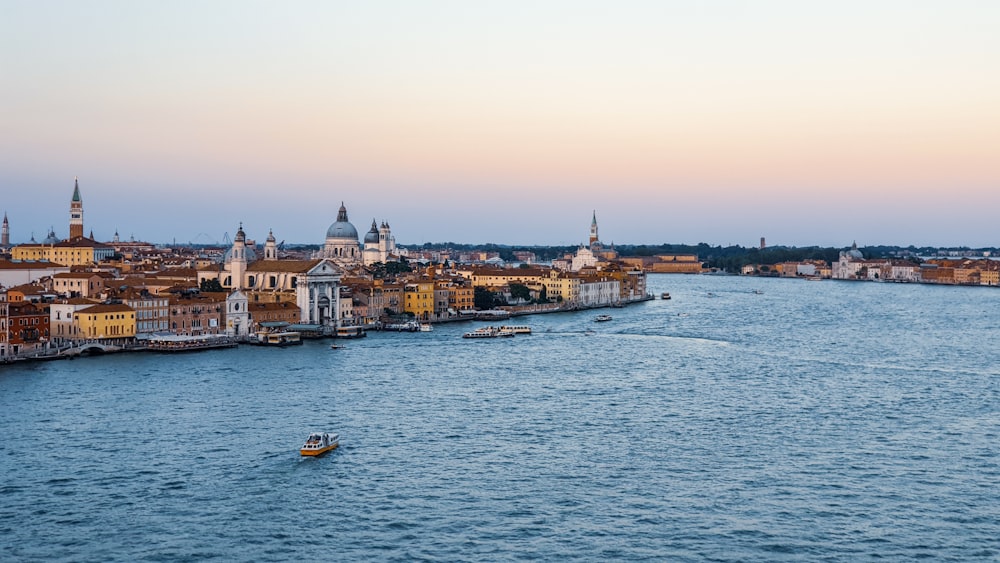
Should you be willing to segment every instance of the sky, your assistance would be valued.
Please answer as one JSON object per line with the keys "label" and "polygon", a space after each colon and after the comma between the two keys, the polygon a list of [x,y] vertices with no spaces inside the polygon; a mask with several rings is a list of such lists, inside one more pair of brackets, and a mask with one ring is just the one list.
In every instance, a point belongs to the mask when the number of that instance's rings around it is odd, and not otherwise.
{"label": "sky", "polygon": [[372,220],[389,222],[398,244],[444,242],[546,245],[584,243],[596,210],[602,242],[622,244],[715,244],[822,246],[873,245],[1000,246],[1000,3],[992,0],[738,1],[437,0],[409,1],[108,1],[0,0],[0,211],[8,215],[13,243],[42,238],[50,227],[66,238],[74,177],[79,177],[86,231],[101,241],[119,235],[154,242],[215,242],[234,235],[241,221],[250,238],[320,244],[342,201],[362,237]]}

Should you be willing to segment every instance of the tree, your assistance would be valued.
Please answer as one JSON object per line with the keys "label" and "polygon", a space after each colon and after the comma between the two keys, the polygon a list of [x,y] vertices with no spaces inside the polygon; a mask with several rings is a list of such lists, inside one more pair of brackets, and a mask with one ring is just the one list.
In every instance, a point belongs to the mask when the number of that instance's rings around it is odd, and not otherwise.
{"label": "tree", "polygon": [[512,298],[517,299],[524,301],[531,301],[531,293],[529,288],[525,285],[517,283],[510,283],[509,285],[510,293]]}
{"label": "tree", "polygon": [[480,310],[485,310],[492,309],[497,301],[497,298],[495,294],[484,287],[476,286],[474,289],[474,307]]}
{"label": "tree", "polygon": [[224,292],[225,290],[221,285],[218,279],[211,278],[209,279],[203,279],[200,285],[201,291],[210,292]]}

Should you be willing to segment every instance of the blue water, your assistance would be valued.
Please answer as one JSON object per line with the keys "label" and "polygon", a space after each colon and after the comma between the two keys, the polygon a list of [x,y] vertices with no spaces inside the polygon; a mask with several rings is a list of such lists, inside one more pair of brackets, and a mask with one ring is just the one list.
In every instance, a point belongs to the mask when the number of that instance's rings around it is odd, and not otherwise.
{"label": "blue water", "polygon": [[[460,334],[482,323],[438,325],[432,333],[375,334],[332,351],[325,341],[287,349],[242,348],[181,355],[128,354],[0,368],[0,558],[6,561],[347,560],[831,560],[1000,560],[1000,293],[997,289],[696,276],[651,276],[651,291],[674,296],[610,311],[613,322],[593,323],[594,311],[520,318],[536,333],[511,339],[463,341]],[[339,432],[342,448],[320,458],[300,458],[297,449],[312,430]]]}

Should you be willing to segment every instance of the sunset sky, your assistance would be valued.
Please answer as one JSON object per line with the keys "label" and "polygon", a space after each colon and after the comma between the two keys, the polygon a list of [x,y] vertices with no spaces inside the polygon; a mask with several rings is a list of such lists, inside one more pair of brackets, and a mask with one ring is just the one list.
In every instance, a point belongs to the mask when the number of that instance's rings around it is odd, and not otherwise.
{"label": "sunset sky", "polygon": [[165,2],[0,0],[0,212],[9,215],[14,243],[43,238],[50,225],[65,238],[74,176],[80,176],[86,231],[105,241],[115,233],[155,242],[214,242],[234,233],[242,220],[249,237],[262,240],[272,228],[279,241],[321,244],[342,200],[362,236],[373,219],[390,222],[398,243],[577,244],[586,240],[592,211],[596,210],[603,242],[624,244],[695,243],[756,245],[762,235],[772,244],[838,246],[871,244],[1000,246],[1000,1],[559,1],[467,1]]}

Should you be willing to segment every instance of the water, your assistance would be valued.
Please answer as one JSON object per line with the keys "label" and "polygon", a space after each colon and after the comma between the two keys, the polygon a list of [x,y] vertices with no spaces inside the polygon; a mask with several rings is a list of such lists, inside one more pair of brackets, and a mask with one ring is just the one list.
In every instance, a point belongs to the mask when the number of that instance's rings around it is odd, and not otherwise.
{"label": "water", "polygon": [[[324,341],[284,350],[245,347],[186,355],[121,355],[0,368],[0,560],[127,561],[224,560],[811,560],[1000,560],[1000,370],[996,344],[1000,331],[1000,292],[994,289],[693,276],[651,276],[651,291],[674,297],[610,311],[613,322],[593,323],[594,311],[521,318],[536,334],[508,339],[469,341],[458,336],[480,323],[438,325],[432,333],[375,334],[332,351]],[[340,432],[341,448],[319,459],[301,458],[296,449],[312,430]]]}

